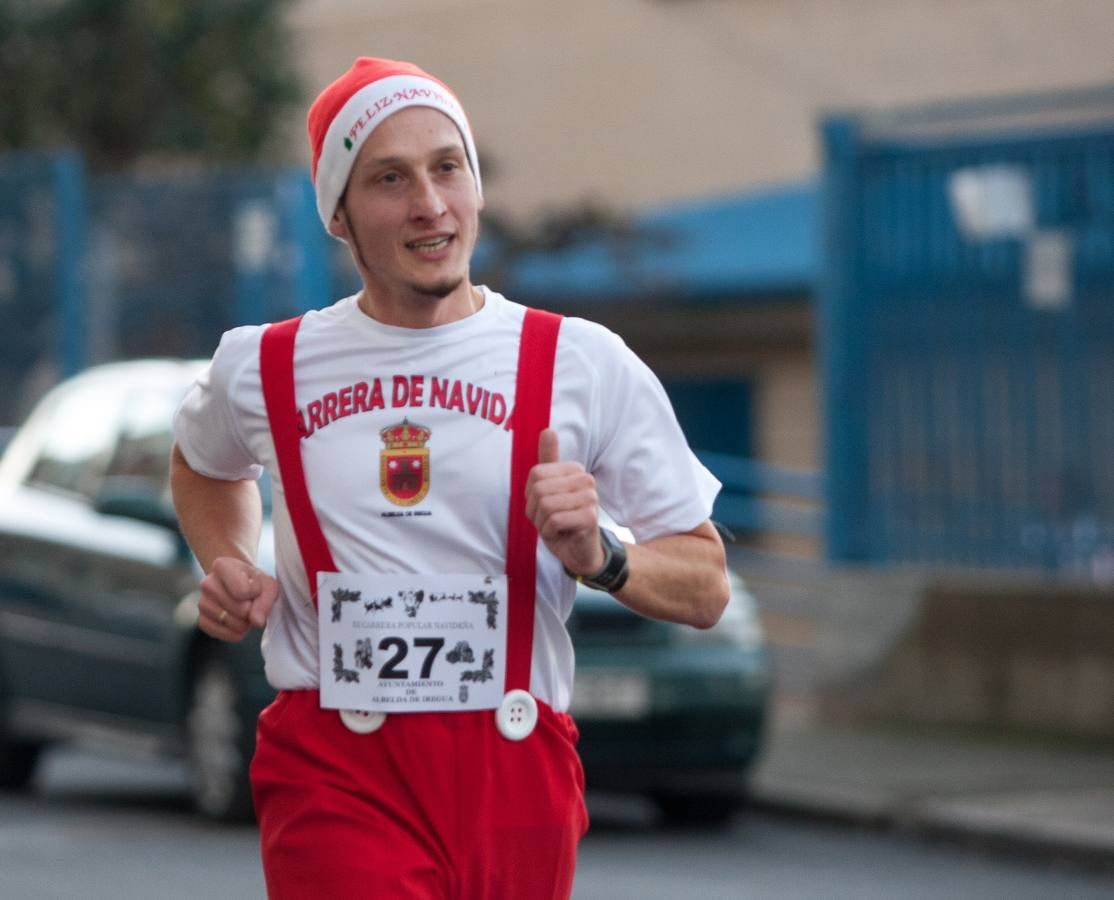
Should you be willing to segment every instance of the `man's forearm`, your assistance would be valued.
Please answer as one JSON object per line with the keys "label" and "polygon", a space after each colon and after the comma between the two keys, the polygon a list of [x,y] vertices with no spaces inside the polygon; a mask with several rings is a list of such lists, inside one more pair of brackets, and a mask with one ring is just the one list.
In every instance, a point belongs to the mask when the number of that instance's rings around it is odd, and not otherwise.
{"label": "man's forearm", "polygon": [[192,470],[176,443],[171,454],[170,481],[174,505],[184,536],[205,572],[211,571],[214,559],[231,556],[253,564],[257,553],[262,521],[262,504],[257,484],[253,481],[226,481],[207,477]]}
{"label": "man's forearm", "polygon": [[649,617],[707,628],[719,621],[729,595],[729,586],[726,576],[724,547],[713,525],[707,522],[691,532],[668,536],[641,544],[627,546],[630,575],[624,587],[614,595],[632,610]]}

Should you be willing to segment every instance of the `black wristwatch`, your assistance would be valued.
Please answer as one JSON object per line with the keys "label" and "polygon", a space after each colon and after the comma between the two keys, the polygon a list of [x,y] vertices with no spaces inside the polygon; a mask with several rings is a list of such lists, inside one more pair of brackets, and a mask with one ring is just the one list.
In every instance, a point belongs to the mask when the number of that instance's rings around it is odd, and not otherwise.
{"label": "black wristwatch", "polygon": [[615,593],[623,587],[629,576],[629,567],[626,548],[613,532],[600,526],[599,531],[602,548],[604,552],[604,562],[602,568],[592,576],[579,576],[566,569],[566,573],[587,587],[611,593]]}

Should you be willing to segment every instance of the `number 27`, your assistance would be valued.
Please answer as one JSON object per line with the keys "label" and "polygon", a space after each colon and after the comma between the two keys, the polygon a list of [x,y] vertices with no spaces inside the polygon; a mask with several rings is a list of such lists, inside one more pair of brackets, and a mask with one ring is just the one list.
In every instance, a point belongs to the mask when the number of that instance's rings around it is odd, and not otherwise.
{"label": "number 27", "polygon": [[[387,637],[380,641],[378,648],[382,650],[389,650],[393,648],[394,654],[383,664],[378,677],[385,679],[409,679],[409,670],[396,668],[408,655],[409,647],[404,639],[396,637]],[[420,678],[425,679],[429,678],[437,655],[442,648],[445,642],[443,638],[415,638],[413,642],[415,648],[426,648],[427,652],[421,667]]]}

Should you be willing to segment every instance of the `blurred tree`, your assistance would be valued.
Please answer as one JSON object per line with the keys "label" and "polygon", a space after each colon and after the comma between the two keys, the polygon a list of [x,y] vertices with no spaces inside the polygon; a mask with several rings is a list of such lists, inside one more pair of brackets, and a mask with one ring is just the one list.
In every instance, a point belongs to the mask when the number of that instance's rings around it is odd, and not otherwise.
{"label": "blurred tree", "polygon": [[0,150],[65,143],[81,147],[93,168],[119,168],[146,156],[201,156],[230,160],[257,159],[288,104],[300,98],[298,82],[290,61],[290,43],[282,15],[291,0],[3,0],[0,4]]}
{"label": "blurred tree", "polygon": [[478,279],[501,285],[508,282],[516,266],[534,256],[560,252],[591,245],[604,247],[619,270],[635,270],[641,253],[665,250],[672,245],[673,236],[666,229],[647,225],[589,199],[569,206],[542,211],[527,224],[490,208],[483,210],[481,231],[484,239],[484,251],[473,263]]}

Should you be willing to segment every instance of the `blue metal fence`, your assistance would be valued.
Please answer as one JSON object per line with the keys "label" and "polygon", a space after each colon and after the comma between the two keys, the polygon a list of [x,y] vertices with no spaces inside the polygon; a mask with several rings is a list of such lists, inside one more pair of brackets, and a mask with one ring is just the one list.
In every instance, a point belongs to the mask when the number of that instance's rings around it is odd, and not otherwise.
{"label": "blue metal fence", "polygon": [[326,240],[320,228],[306,228],[313,200],[307,177],[300,170],[287,173],[206,173],[201,175],[151,176],[120,175],[89,178],[89,271],[87,301],[91,323],[88,335],[90,362],[147,355],[209,355],[222,332],[235,325],[282,318],[327,302],[330,286]]}
{"label": "blue metal fence", "polygon": [[326,236],[317,218],[312,187],[306,170],[89,175],[76,152],[62,152],[0,155],[0,308],[5,326],[0,333],[0,425],[15,424],[40,392],[60,377],[99,362],[150,355],[205,356],[211,353],[221,333],[234,325],[282,318],[329,302],[354,288],[355,273],[344,247]]}
{"label": "blue metal fence", "polygon": [[1114,90],[1017,103],[936,110],[891,119],[842,117],[825,122],[825,272],[820,313],[826,395],[829,553],[834,559],[1029,567],[1114,579],[1114,402]]}
{"label": "blue metal fence", "polygon": [[[77,154],[65,152],[48,155],[18,153],[0,157],[0,315],[5,326],[0,329],[0,383],[7,387],[0,392],[0,423],[13,421],[27,409],[23,397],[34,390],[33,382],[52,380],[58,372],[72,373],[83,363],[81,343],[70,336],[79,334],[83,320],[80,279],[84,245],[83,190],[83,165]],[[71,319],[76,326],[71,333],[59,327],[60,320]]]}
{"label": "blue metal fence", "polygon": [[814,538],[822,537],[824,519],[822,479],[815,471],[773,465],[735,455],[697,449],[696,454],[700,460],[722,483],[722,490],[716,501],[713,517],[740,536],[763,534],[793,535]]}

